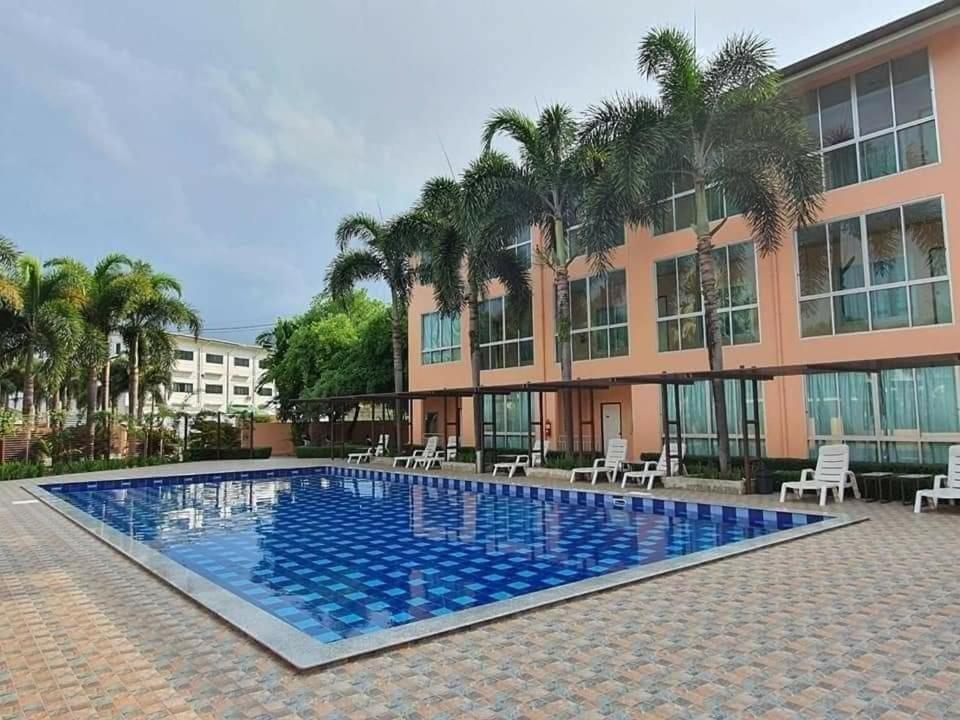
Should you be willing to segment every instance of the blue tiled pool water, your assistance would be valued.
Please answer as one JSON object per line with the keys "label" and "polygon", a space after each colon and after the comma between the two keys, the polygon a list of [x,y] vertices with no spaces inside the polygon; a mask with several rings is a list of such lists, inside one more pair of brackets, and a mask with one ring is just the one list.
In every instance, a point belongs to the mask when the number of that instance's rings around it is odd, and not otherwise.
{"label": "blue tiled pool water", "polygon": [[460,481],[379,472],[324,469],[270,477],[211,476],[45,486],[49,492],[325,644],[386,629],[716,547],[822,520],[821,516],[627,497],[628,508],[601,494]]}

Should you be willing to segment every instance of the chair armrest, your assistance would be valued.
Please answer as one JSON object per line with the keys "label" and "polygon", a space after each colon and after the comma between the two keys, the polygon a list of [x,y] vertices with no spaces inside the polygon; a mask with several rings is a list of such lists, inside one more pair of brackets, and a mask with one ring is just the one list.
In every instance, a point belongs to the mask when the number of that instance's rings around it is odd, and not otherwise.
{"label": "chair armrest", "polygon": [[656,470],[658,465],[658,461],[644,461],[641,468],[642,472],[647,473],[651,472]]}
{"label": "chair armrest", "polygon": [[594,469],[595,468],[603,466],[604,462],[605,462],[605,458],[596,458],[593,464]]}
{"label": "chair armrest", "polygon": [[851,480],[856,483],[856,476],[854,472],[850,470],[846,470],[846,476]]}
{"label": "chair armrest", "polygon": [[941,489],[944,485],[947,479],[947,475],[935,475],[933,482],[933,489],[938,490],[936,489]]}
{"label": "chair armrest", "polygon": [[809,476],[814,476],[815,470],[810,468],[806,468],[801,471],[800,482],[805,482]]}
{"label": "chair armrest", "polygon": [[514,457],[514,463],[520,463],[524,462],[528,463],[530,462],[530,458],[528,454],[519,454]]}

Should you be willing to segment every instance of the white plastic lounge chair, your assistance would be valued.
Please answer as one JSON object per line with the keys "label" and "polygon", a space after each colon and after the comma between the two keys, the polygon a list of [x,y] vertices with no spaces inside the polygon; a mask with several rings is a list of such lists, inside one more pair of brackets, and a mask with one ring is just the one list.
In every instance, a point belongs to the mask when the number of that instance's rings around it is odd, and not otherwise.
{"label": "white plastic lounge chair", "polygon": [[429,442],[423,453],[413,461],[413,467],[417,468],[430,469],[435,465],[439,470],[442,466],[442,462],[448,449],[442,453],[438,448],[438,438],[433,437],[434,443],[431,449]]}
{"label": "white plastic lounge chair", "polygon": [[811,490],[820,494],[819,505],[825,506],[828,492],[832,490],[836,501],[843,502],[845,488],[851,488],[856,498],[861,497],[855,474],[849,470],[849,448],[846,444],[823,445],[819,449],[816,469],[803,469],[799,481],[782,483],[780,502],[785,502],[787,490],[793,490],[799,499],[805,491]]}
{"label": "white plastic lounge chair", "polygon": [[679,454],[677,450],[677,443],[670,443],[670,470],[667,472],[667,447],[663,447],[660,457],[657,461],[645,461],[640,469],[623,472],[622,481],[622,488],[626,488],[627,481],[636,480],[638,487],[642,487],[646,482],[646,490],[652,490],[656,479],[663,479],[668,476],[674,476],[680,473],[685,455],[685,443],[681,443]]}
{"label": "white plastic lounge chair", "polygon": [[591,484],[595,484],[599,475],[604,475],[609,482],[616,482],[617,476],[625,463],[627,451],[627,441],[622,438],[614,438],[608,441],[605,457],[595,459],[593,466],[576,468],[571,471],[570,482],[573,483],[578,475],[591,475]]}
{"label": "white plastic lounge chair", "polygon": [[412,455],[394,457],[393,462],[393,468],[402,463],[404,467],[410,468],[418,459],[427,455],[431,457],[436,453],[438,438],[432,435],[427,441],[425,448],[421,450],[415,450]]}
{"label": "white plastic lounge chair", "polygon": [[933,489],[920,490],[916,493],[914,511],[920,514],[923,498],[928,498],[935,509],[939,500],[949,500],[953,501],[960,500],[960,445],[953,445],[949,447],[947,475],[935,475]]}
{"label": "white plastic lounge chair", "polygon": [[[507,471],[508,478],[512,478],[518,469],[523,469],[525,474],[529,467],[536,467],[542,464],[542,459],[545,452],[541,454],[541,442],[539,437],[535,442],[532,452],[528,454],[520,454],[513,456],[512,460],[505,462],[495,463],[492,475],[496,476],[500,470]],[[549,450],[549,441],[545,441],[544,446]]]}
{"label": "white plastic lounge chair", "polygon": [[368,447],[367,449],[361,452],[349,453],[347,459],[347,464],[360,464],[364,462],[370,462],[374,454],[374,450],[372,447]]}
{"label": "white plastic lounge chair", "polygon": [[446,461],[455,461],[457,455],[459,442],[457,436],[448,436],[445,451],[445,457]]}
{"label": "white plastic lounge chair", "polygon": [[374,456],[379,457],[386,455],[389,445],[389,434],[384,433],[379,436],[377,444],[374,451]]}

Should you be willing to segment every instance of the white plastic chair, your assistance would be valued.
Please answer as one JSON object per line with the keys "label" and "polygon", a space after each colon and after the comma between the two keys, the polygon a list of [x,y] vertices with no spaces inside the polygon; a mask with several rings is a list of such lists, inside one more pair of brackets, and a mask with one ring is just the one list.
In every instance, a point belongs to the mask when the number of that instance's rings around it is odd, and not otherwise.
{"label": "white plastic chair", "polygon": [[837,502],[843,502],[845,488],[851,488],[856,498],[861,497],[855,474],[849,470],[849,447],[843,443],[833,445],[824,445],[819,448],[816,469],[803,469],[800,481],[786,482],[781,486],[780,503],[785,502],[787,491],[792,489],[799,499],[805,491],[810,490],[820,493],[819,505],[826,505],[828,491],[832,491]]}
{"label": "white plastic chair", "polygon": [[442,461],[445,457],[445,453],[449,451],[449,446],[442,454],[438,447],[439,442],[437,437],[432,438],[434,441],[432,449],[429,445],[424,450],[423,454],[413,460],[413,466],[416,468],[421,467],[424,469],[431,469],[434,463],[439,470],[442,466]]}
{"label": "white plastic chair", "polygon": [[457,436],[448,436],[445,451],[445,460],[451,462],[456,460],[459,444]]}
{"label": "white plastic chair", "polygon": [[361,452],[349,453],[347,457],[347,464],[360,464],[364,462],[370,462],[374,454],[374,450],[372,447],[368,447],[367,449]]}
{"label": "white plastic chair", "polygon": [[679,454],[677,450],[677,443],[670,443],[670,471],[667,470],[667,446],[663,447],[658,461],[645,461],[640,469],[623,472],[621,488],[625,488],[628,480],[636,480],[639,488],[646,484],[646,490],[652,490],[656,479],[663,479],[668,476],[674,476],[680,473],[685,455],[685,443],[681,443]]}
{"label": "white plastic chair", "polygon": [[402,462],[404,467],[408,468],[414,465],[417,460],[425,456],[432,457],[436,454],[438,442],[437,436],[431,436],[427,441],[425,448],[421,450],[415,450],[411,455],[394,457],[393,462],[393,467],[397,467]]}
{"label": "white plastic chair", "polygon": [[599,475],[605,475],[609,482],[616,482],[617,476],[626,461],[627,449],[627,441],[622,438],[614,438],[608,441],[606,453],[604,457],[596,459],[591,467],[581,467],[572,469],[569,482],[573,483],[578,475],[591,475],[591,484],[595,484]]}
{"label": "white plastic chair", "polygon": [[523,469],[525,473],[529,467],[535,467],[542,464],[543,457],[548,451],[549,445],[549,441],[544,442],[545,451],[541,453],[541,443],[539,437],[535,442],[532,452],[528,454],[520,454],[513,456],[512,460],[506,462],[494,463],[492,476],[497,476],[499,470],[507,471],[508,478],[512,478],[518,469]]}
{"label": "white plastic chair", "polygon": [[914,509],[915,513],[920,513],[923,498],[928,498],[935,509],[940,499],[954,501],[960,499],[960,445],[953,445],[949,447],[947,473],[935,476],[933,489],[926,489],[920,490],[916,493]]}
{"label": "white plastic chair", "polygon": [[387,454],[389,443],[389,434],[384,433],[379,436],[377,444],[373,454],[377,457],[381,457]]}

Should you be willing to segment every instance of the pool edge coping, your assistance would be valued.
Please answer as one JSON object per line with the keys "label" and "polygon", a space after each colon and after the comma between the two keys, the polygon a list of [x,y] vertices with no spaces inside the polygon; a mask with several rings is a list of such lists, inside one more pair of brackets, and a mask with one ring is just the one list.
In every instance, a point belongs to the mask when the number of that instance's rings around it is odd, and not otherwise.
{"label": "pool edge coping", "polygon": [[[851,517],[846,514],[824,515],[824,520],[646,565],[626,569],[472,608],[326,644],[267,612],[239,595],[225,589],[141,542],[133,539],[44,489],[39,482],[20,484],[21,488],[116,551],[282,659],[301,672],[317,670],[352,659],[458,631],[531,610],[555,605],[588,595],[640,582],[686,569],[865,521],[869,517]],[[323,465],[299,470],[338,470],[339,465]]]}

